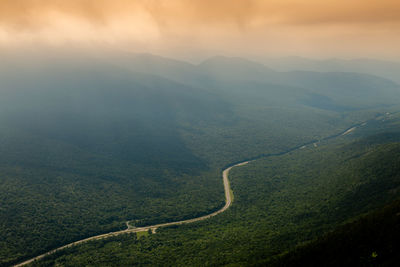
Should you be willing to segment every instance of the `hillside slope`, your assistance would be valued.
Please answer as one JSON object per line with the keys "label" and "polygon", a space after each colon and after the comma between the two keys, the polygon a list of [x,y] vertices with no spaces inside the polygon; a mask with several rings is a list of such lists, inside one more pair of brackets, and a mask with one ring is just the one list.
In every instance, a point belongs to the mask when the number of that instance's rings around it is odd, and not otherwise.
{"label": "hillside slope", "polygon": [[[0,180],[0,235],[6,238],[0,239],[0,263],[7,265],[81,238],[123,228],[128,220],[137,225],[153,224],[195,217],[216,210],[224,205],[223,187],[220,178],[220,169],[228,164],[267,153],[280,152],[312,140],[317,140],[346,129],[351,125],[371,118],[390,110],[389,106],[398,102],[397,84],[381,78],[355,74],[279,73],[267,69],[260,64],[240,59],[218,58],[198,66],[183,62],[147,55],[126,58],[124,62],[119,58],[73,57],[49,53],[44,55],[33,55],[28,61],[24,55],[4,59],[0,65]],[[344,91],[348,95],[363,94],[355,101],[343,101]],[[322,105],[316,105],[321,97],[326,100]],[[266,72],[274,74],[268,78]],[[214,67],[207,66],[211,61]],[[235,80],[227,78],[233,75]]]}
{"label": "hillside slope", "polygon": [[351,223],[346,224],[306,245],[300,246],[293,251],[272,262],[268,262],[269,265],[278,266],[396,266],[400,259],[398,248],[398,241],[400,237],[400,201],[398,200],[378,210],[374,211]]}
{"label": "hillside slope", "polygon": [[234,266],[271,264],[271,259],[305,242],[310,241],[367,212],[378,208],[398,198],[400,185],[399,171],[400,139],[388,139],[378,135],[354,140],[350,134],[333,140],[286,154],[257,160],[240,169],[232,171],[231,178],[234,200],[232,208],[218,217],[197,224],[161,229],[155,234],[145,237],[128,236],[93,242],[69,249],[44,259],[32,266],[49,266],[55,264],[61,266],[88,265],[105,266],[136,265],[181,266],[196,265],[208,266],[223,265]]}

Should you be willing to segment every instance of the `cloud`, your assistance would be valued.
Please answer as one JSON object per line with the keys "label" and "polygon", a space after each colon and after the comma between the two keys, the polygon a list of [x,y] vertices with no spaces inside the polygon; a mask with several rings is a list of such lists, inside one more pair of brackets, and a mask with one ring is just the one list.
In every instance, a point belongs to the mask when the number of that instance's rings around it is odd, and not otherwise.
{"label": "cloud", "polygon": [[238,0],[67,0],[0,0],[0,43],[30,43],[34,42],[57,43],[103,43],[134,46],[139,48],[176,49],[192,49],[196,47],[212,51],[223,50],[226,43],[230,42],[228,50],[234,47],[237,51],[248,49],[260,44],[256,49],[260,49],[267,44],[269,49],[279,51],[279,48],[290,47],[286,42],[309,48],[311,43],[319,40],[323,47],[323,39],[341,45],[346,37],[355,45],[367,39],[365,35],[375,38],[381,38],[381,48],[393,43],[398,44],[398,38],[394,37],[399,33],[400,17],[400,1],[394,0]]}
{"label": "cloud", "polygon": [[338,23],[357,22],[362,23],[396,21],[400,21],[400,3],[396,0],[312,0],[306,1],[300,0],[175,0],[70,0],[2,0],[0,4],[0,24],[18,28],[44,26],[42,16],[47,13],[52,12],[60,13],[86,20],[99,26],[112,20],[117,19],[121,14],[126,15],[132,12],[135,13],[139,10],[149,13],[162,26],[177,23],[204,24],[208,25],[229,23],[251,24],[253,20],[264,20],[268,22],[274,21],[281,23],[301,24],[308,23]]}

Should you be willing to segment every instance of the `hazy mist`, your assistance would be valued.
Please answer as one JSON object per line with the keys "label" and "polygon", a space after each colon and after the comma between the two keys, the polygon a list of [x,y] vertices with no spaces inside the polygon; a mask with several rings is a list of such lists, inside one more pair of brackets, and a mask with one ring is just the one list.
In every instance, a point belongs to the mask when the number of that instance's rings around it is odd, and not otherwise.
{"label": "hazy mist", "polygon": [[267,56],[272,57],[293,55],[318,58],[341,57],[351,58],[364,57],[399,59],[398,50],[400,43],[400,4],[393,0],[318,1],[279,0],[265,1],[254,0],[216,1],[191,1],[175,0],[169,1],[155,0],[149,1],[103,0],[97,1],[87,0],[67,1],[22,0],[18,1],[0,1],[0,47],[30,47],[34,46],[57,47],[71,47],[91,49],[117,49],[134,52],[147,52],[171,57],[198,61],[217,54],[251,57]]}

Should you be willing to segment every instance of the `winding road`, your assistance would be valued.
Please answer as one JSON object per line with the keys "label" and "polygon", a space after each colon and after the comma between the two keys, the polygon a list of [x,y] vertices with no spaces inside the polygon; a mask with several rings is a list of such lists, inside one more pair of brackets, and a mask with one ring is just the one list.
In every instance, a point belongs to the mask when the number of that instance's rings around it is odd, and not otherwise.
{"label": "winding road", "polygon": [[150,230],[154,233],[157,228],[163,227],[191,223],[207,219],[217,215],[225,211],[230,207],[232,203],[232,199],[230,185],[228,177],[229,172],[232,168],[245,165],[250,161],[244,161],[236,164],[223,170],[222,174],[226,201],[224,207],[212,213],[196,218],[173,222],[159,224],[142,227],[134,228],[128,224],[130,222],[126,222],[127,229],[119,231],[107,233],[99,235],[94,236],[70,243],[61,247],[52,250],[28,260],[13,266],[23,266],[33,262],[33,261],[38,260],[44,257],[52,254],[58,251],[80,244],[93,240],[97,240],[129,233],[133,233],[146,231]]}
{"label": "winding road", "polygon": [[227,210],[232,205],[232,199],[230,186],[228,176],[229,172],[232,168],[242,166],[247,164],[251,161],[272,156],[278,156],[286,154],[296,150],[305,148],[309,145],[314,145],[316,148],[316,142],[326,141],[328,140],[347,135],[360,127],[365,126],[369,122],[374,120],[381,115],[377,115],[375,118],[359,123],[339,133],[317,140],[313,140],[311,141],[279,153],[269,154],[264,154],[233,165],[223,170],[222,174],[225,194],[226,202],[222,208],[212,213],[196,218],[173,222],[159,224],[143,227],[135,228],[129,225],[129,221],[126,223],[127,229],[94,236],[74,242],[52,250],[28,260],[13,266],[23,266],[59,251],[64,249],[70,247],[90,241],[97,240],[129,233],[141,232],[150,230],[154,233],[157,228],[175,225],[179,225],[204,220],[217,215]]}

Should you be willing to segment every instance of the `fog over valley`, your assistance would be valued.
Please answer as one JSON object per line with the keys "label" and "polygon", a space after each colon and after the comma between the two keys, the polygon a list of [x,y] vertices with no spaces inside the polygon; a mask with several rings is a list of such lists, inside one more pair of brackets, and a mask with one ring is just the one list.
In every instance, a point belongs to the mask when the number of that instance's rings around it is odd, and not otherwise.
{"label": "fog over valley", "polygon": [[399,237],[400,187],[400,103],[399,4],[395,1],[298,1],[294,0],[272,1],[150,1],[100,0],[59,1],[24,0],[0,2],[0,266],[396,266],[400,255],[396,245]]}

